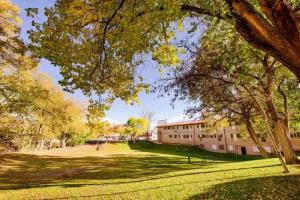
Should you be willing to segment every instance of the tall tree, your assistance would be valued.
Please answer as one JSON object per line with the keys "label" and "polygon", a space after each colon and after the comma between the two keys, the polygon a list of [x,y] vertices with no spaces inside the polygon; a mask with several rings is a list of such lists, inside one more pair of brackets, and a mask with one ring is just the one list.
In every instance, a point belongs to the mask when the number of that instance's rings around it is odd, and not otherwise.
{"label": "tall tree", "polygon": [[[238,108],[246,123],[248,118],[251,118],[252,112],[247,111],[249,106],[254,112],[257,106],[255,102],[249,103],[251,99],[245,90],[245,87],[250,87],[253,92],[262,101],[263,107],[268,114],[274,128],[273,132],[278,143],[285,155],[286,161],[290,164],[299,162],[288,137],[289,133],[288,128],[288,113],[282,116],[280,105],[274,101],[275,96],[272,92],[276,91],[275,82],[276,78],[280,78],[282,75],[281,65],[275,61],[255,50],[241,40],[240,36],[232,32],[232,28],[223,23],[222,31],[215,33],[214,28],[219,28],[222,23],[217,26],[209,27],[205,36],[201,42],[201,46],[191,67],[189,62],[179,69],[175,69],[175,76],[178,76],[178,82],[181,86],[176,92],[188,91],[190,96],[195,98],[202,103],[208,109],[213,108],[220,111],[224,109],[228,112],[232,112]],[[290,80],[294,77],[284,72],[285,76]],[[251,129],[251,124],[247,123],[250,131]],[[225,36],[231,33],[231,38]],[[281,103],[286,101],[281,98]]]}

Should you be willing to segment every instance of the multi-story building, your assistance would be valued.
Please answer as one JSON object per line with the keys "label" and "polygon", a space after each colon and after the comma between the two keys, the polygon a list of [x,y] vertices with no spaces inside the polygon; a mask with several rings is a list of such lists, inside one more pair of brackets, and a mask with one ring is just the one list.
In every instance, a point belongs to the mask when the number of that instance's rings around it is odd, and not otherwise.
{"label": "multi-story building", "polygon": [[[157,139],[159,143],[178,144],[193,145],[206,150],[215,152],[226,153],[230,153],[246,155],[259,155],[259,151],[257,147],[251,138],[241,137],[239,126],[231,126],[224,128],[220,128],[212,131],[208,124],[203,121],[191,121],[183,122],[169,123],[168,124],[166,120],[158,122],[157,131]],[[300,151],[300,132],[293,132],[289,135],[293,146],[296,151]],[[269,138],[259,137],[262,143],[267,152],[274,153],[274,149],[272,143]]]}

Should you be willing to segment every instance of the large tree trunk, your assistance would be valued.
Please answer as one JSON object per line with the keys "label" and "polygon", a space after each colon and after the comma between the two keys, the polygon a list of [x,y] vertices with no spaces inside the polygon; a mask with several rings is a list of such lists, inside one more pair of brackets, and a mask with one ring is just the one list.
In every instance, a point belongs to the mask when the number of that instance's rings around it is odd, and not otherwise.
{"label": "large tree trunk", "polygon": [[236,24],[236,29],[247,42],[256,48],[261,50],[273,57],[287,67],[290,71],[294,73],[300,82],[300,11],[294,10],[283,0],[257,0],[260,6],[260,10],[266,15],[267,19],[261,15],[259,11],[246,0],[226,0],[232,13],[228,15],[224,15],[217,13],[212,13],[209,9],[196,7],[189,5],[182,5],[180,9],[192,12],[212,16],[221,19],[234,21]]}
{"label": "large tree trunk", "polygon": [[295,164],[299,163],[299,161],[295,152],[293,148],[290,140],[288,136],[289,133],[288,122],[285,121],[288,120],[287,115],[285,119],[283,118],[279,115],[278,110],[274,102],[273,95],[274,75],[274,65],[270,64],[269,66],[267,57],[266,56],[263,62],[266,72],[267,83],[265,89],[266,100],[265,101],[267,108],[268,112],[273,123],[274,131],[277,141],[279,145],[280,150],[284,153],[284,157],[287,164]]}
{"label": "large tree trunk", "polygon": [[269,158],[270,156],[268,152],[263,148],[263,146],[255,132],[255,131],[250,120],[248,119],[244,121],[246,122],[245,123],[250,136],[255,144],[256,144],[259,150],[262,157],[265,158]]}
{"label": "large tree trunk", "polygon": [[295,164],[299,163],[299,161],[295,152],[293,148],[290,140],[288,136],[288,127],[286,127],[286,124],[285,119],[280,118],[273,100],[272,87],[271,88],[271,83],[268,90],[269,95],[267,101],[266,99],[266,103],[268,110],[269,115],[270,113],[270,117],[272,120],[274,129],[274,133],[278,142],[280,150],[284,153],[284,157],[287,164]]}
{"label": "large tree trunk", "polygon": [[266,20],[248,1],[234,0],[229,0],[231,8],[242,18],[237,21],[236,27],[238,31],[250,44],[274,57],[296,75],[300,81],[300,40],[299,27],[300,21],[297,12],[293,10],[282,0],[258,0],[262,10],[269,20]]}
{"label": "large tree trunk", "polygon": [[278,157],[283,168],[283,172],[285,173],[289,173],[288,166],[287,168],[286,162],[283,158],[281,152],[278,150],[274,135],[273,135],[270,124],[268,118],[268,117],[265,111],[256,98],[249,89],[245,86],[244,87],[247,91],[251,97],[257,105],[257,106],[263,117],[267,130],[267,132],[270,137],[274,147],[274,149]]}
{"label": "large tree trunk", "polygon": [[284,121],[280,120],[278,120],[274,122],[274,124],[275,134],[278,139],[280,148],[281,148],[280,150],[282,151],[284,155],[283,155],[285,159],[287,164],[298,164],[299,162],[299,161],[295,152],[292,146],[292,144],[287,134],[286,130],[287,130],[285,126]]}

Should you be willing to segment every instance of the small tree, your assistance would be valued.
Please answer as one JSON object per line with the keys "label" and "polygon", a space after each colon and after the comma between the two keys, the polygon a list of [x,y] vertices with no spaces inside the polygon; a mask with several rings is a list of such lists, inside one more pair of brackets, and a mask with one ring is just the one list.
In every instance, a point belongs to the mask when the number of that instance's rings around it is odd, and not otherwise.
{"label": "small tree", "polygon": [[148,127],[149,121],[147,119],[143,118],[138,118],[132,117],[130,118],[129,118],[126,124],[126,133],[130,135],[131,139],[131,141],[135,144],[136,137],[140,135],[141,135],[146,132]]}
{"label": "small tree", "polygon": [[148,125],[146,133],[146,138],[148,142],[149,140],[150,131],[151,127],[151,124],[154,118],[155,113],[153,111],[149,110],[143,110],[141,113],[141,117],[148,120]]}

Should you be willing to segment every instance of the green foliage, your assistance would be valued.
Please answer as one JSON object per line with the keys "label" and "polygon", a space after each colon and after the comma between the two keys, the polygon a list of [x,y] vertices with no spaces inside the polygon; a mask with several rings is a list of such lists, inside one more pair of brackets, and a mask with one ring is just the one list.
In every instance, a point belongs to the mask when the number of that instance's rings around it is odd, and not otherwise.
{"label": "green foliage", "polygon": [[[183,35],[190,39],[196,33],[196,38],[201,40],[201,46],[205,48],[216,48],[213,55],[221,55],[214,61],[232,74],[235,68],[250,61],[248,56],[250,51],[256,55],[260,53],[257,49],[250,47],[237,32],[236,19],[238,14],[230,9],[228,5],[232,1],[218,0],[180,0],[176,1],[164,0],[138,0],[104,1],[58,0],[54,6],[45,9],[45,15],[48,19],[44,22],[33,22],[35,28],[29,32],[32,43],[31,48],[37,58],[46,58],[59,67],[64,78],[60,84],[69,92],[80,88],[83,93],[90,96],[94,94],[102,97],[100,101],[94,101],[93,103],[103,104],[97,108],[103,111],[108,109],[116,98],[120,98],[126,102],[133,103],[138,101],[138,93],[146,89],[148,85],[136,76],[137,68],[150,56],[159,64],[165,66],[178,66],[185,57],[189,63],[189,51],[183,51],[178,44]],[[257,0],[250,0],[249,4],[256,8],[255,12],[263,15]],[[204,15],[195,15],[192,9],[184,9],[184,6],[192,6]],[[207,27],[205,34],[200,36],[196,29]],[[28,16],[32,16],[38,12],[34,9],[28,9]],[[291,4],[296,7],[299,3],[294,0],[290,0]],[[244,60],[242,64],[236,57],[237,53]],[[240,45],[237,49],[232,43],[236,42]],[[187,45],[186,49],[190,49],[192,45]],[[250,70],[245,65],[244,71]]]}
{"label": "green foliage", "polygon": [[[81,107],[74,101],[66,97],[62,90],[53,84],[49,78],[44,74],[37,72],[37,62],[25,51],[27,50],[20,38],[20,20],[18,16],[18,8],[9,1],[4,0],[0,2],[0,17],[1,21],[0,28],[1,32],[0,43],[0,142],[11,146],[16,150],[31,146],[43,148],[44,143],[46,140],[50,143],[51,139],[60,138],[67,133],[71,139],[76,132],[77,138],[83,136],[88,132],[88,128],[84,122],[84,114]],[[36,9],[27,12],[37,13]]]}
{"label": "green foliage", "polygon": [[[60,67],[60,71],[64,78],[60,83],[67,91],[73,91],[77,89],[81,89],[85,95],[91,96],[95,94],[102,97],[102,101],[96,102],[103,105],[97,108],[103,110],[108,109],[116,98],[120,98],[126,102],[133,103],[138,101],[138,93],[147,89],[147,84],[137,78],[136,71],[137,67],[144,62],[145,55],[151,55],[159,64],[169,66],[178,65],[180,61],[179,57],[186,53],[173,44],[177,37],[176,32],[185,30],[182,22],[189,17],[186,12],[182,12],[180,5],[186,3],[196,4],[210,9],[214,12],[219,12],[224,13],[228,12],[228,8],[224,6],[220,10],[220,5],[226,5],[226,2],[221,0],[207,1],[200,1],[196,2],[192,1],[144,0],[137,2],[135,0],[123,1],[105,1],[101,2],[97,1],[65,0],[55,2],[55,6],[45,9],[45,14],[48,20],[42,23],[35,22],[35,29],[29,32],[32,43],[31,48],[37,58],[47,58],[55,65]],[[34,15],[37,10],[28,10],[28,16]]]}
{"label": "green foliage", "polygon": [[147,131],[149,122],[147,119],[143,118],[138,118],[132,117],[130,118],[129,118],[126,124],[126,130],[125,132],[130,135],[134,137],[144,134]]}

